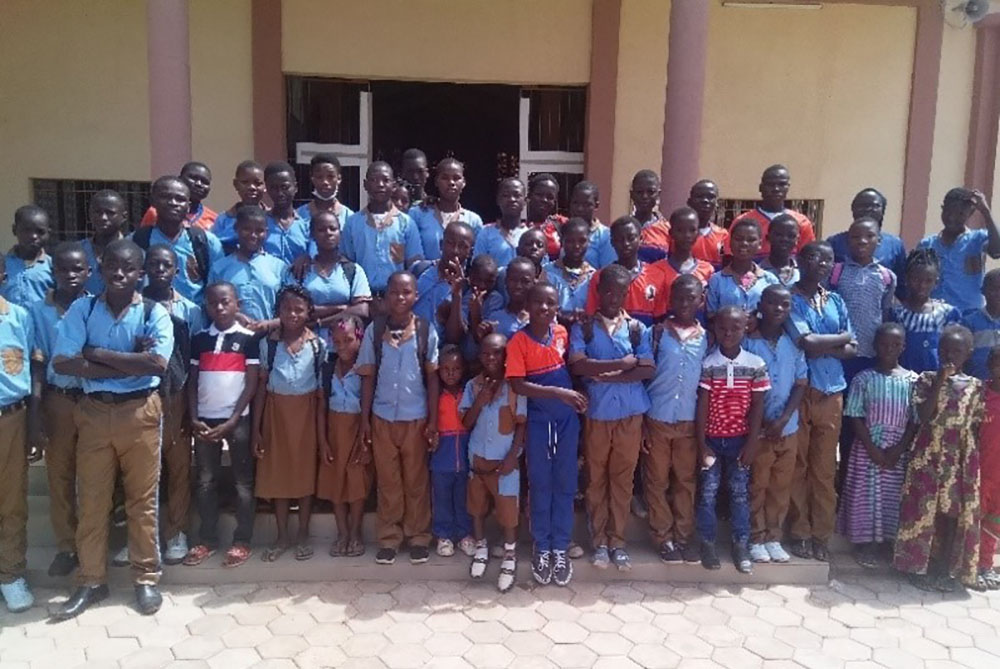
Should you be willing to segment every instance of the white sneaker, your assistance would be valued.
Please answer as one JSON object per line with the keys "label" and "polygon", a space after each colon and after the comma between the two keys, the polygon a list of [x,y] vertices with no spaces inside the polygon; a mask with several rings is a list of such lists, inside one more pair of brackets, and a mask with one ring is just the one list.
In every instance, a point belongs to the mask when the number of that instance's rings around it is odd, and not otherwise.
{"label": "white sneaker", "polygon": [[470,576],[474,579],[482,578],[485,573],[489,558],[489,549],[485,540],[477,545],[470,567]]}
{"label": "white sneaker", "polygon": [[784,549],[779,541],[773,541],[764,543],[764,547],[768,554],[772,562],[779,563],[785,563],[790,561],[790,556]]}
{"label": "white sneaker", "polygon": [[459,541],[458,547],[465,555],[471,558],[476,554],[476,543],[473,537],[467,536]]}
{"label": "white sneaker", "polygon": [[512,550],[508,556],[505,548],[505,556],[501,563],[497,585],[500,592],[504,593],[508,591],[514,586],[516,574],[516,557]]}
{"label": "white sneaker", "polygon": [[183,562],[188,552],[188,545],[186,536],[184,532],[179,532],[176,536],[168,540],[166,544],[166,548],[163,553],[163,562],[168,565],[176,565]]}
{"label": "white sneaker", "polygon": [[436,551],[439,556],[444,557],[450,557],[454,555],[455,549],[453,542],[451,540],[439,538],[437,542],[437,547]]}
{"label": "white sneaker", "polygon": [[751,560],[756,563],[767,563],[771,561],[771,557],[763,544],[757,543],[751,543],[749,546],[749,552]]}
{"label": "white sneaker", "polygon": [[19,578],[10,583],[0,585],[0,592],[5,602],[7,609],[12,613],[20,613],[29,610],[34,604],[34,598],[28,585],[24,578]]}
{"label": "white sneaker", "polygon": [[112,565],[118,567],[130,566],[130,558],[127,545],[112,557]]}

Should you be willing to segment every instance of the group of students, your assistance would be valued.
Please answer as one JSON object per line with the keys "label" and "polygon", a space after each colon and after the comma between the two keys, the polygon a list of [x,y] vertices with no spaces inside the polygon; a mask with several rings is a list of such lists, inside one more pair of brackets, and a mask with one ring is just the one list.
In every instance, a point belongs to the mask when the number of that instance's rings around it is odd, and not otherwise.
{"label": "group of students", "polygon": [[[491,558],[499,559],[498,588],[506,592],[515,584],[520,509],[527,508],[534,580],[564,586],[572,579],[574,499],[582,489],[594,567],[631,568],[625,536],[631,506],[642,513],[661,560],[718,569],[717,498],[721,487],[728,495],[734,565],[747,574],[755,563],[829,558],[828,542],[836,528],[853,543],[859,563],[875,567],[881,551],[920,588],[1000,587],[991,563],[1000,526],[1000,455],[1000,270],[984,273],[984,254],[1000,258],[1000,237],[982,193],[956,187],[944,198],[941,229],[907,256],[899,238],[881,231],[886,199],[874,188],[857,193],[850,230],[819,242],[807,217],[784,207],[791,179],[785,166],[772,165],[761,175],[761,203],[724,229],[715,224],[719,187],[708,179],[694,184],[687,204],[662,217],[658,175],[643,169],[631,181],[632,212],[607,226],[596,218],[600,190],[588,180],[574,186],[568,219],[556,213],[559,185],[548,173],[498,183],[499,221],[489,225],[461,205],[464,165],[447,157],[434,168],[435,196],[424,191],[431,172],[422,151],[404,153],[401,181],[386,162],[372,162],[363,178],[369,204],[356,214],[336,199],[342,169],[335,155],[319,154],[311,161],[312,200],[296,209],[297,182],[290,164],[242,162],[234,174],[237,203],[218,215],[202,204],[211,187],[210,169],[198,162],[152,183],[150,211],[129,235],[124,198],[113,191],[98,191],[88,203],[92,237],[47,249],[50,221],[42,208],[27,204],[14,214],[15,247],[5,256],[0,282],[0,459],[11,483],[0,488],[0,590],[10,611],[26,610],[33,602],[25,574],[28,460],[46,458],[57,552],[48,573],[76,576],[77,588],[54,616],[68,620],[107,596],[108,535],[116,494],[123,498],[129,542],[114,562],[132,565],[138,609],[148,615],[160,607],[160,563],[201,565],[218,551],[219,488],[225,442],[236,488],[236,527],[222,565],[236,568],[251,558],[256,497],[272,500],[278,532],[262,559],[312,558],[309,525],[314,497],[333,503],[338,531],[332,556],[363,556],[362,512],[374,485],[377,498],[377,564],[392,564],[405,543],[411,563],[427,562],[432,541],[442,557],[467,554],[472,578],[483,578]],[[195,542],[187,539],[192,487],[200,520]],[[491,513],[503,537],[490,551],[485,524]],[[969,230],[967,220],[978,210],[987,225]],[[287,520],[296,506],[298,521],[294,538]]]}

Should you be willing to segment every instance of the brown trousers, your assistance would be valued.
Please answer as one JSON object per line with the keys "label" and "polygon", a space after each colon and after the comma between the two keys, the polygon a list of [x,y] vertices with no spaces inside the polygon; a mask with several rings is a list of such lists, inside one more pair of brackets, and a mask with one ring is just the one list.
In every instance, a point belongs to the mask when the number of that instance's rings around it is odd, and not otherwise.
{"label": "brown trousers", "polygon": [[827,395],[809,387],[801,408],[796,460],[788,515],[789,535],[794,541],[812,538],[825,542],[833,535],[836,505],[836,494],[834,486],[837,447],[841,426],[843,400],[841,392]]}
{"label": "brown trousers", "polygon": [[694,422],[665,423],[646,417],[645,424],[649,440],[648,453],[644,454],[643,479],[644,498],[648,509],[651,538],[657,546],[669,540],[678,543],[688,543],[694,540],[695,522],[694,510],[697,481],[697,457],[698,453]]}
{"label": "brown trousers", "polygon": [[50,500],[50,517],[59,552],[76,553],[75,537],[77,526],[76,468],[78,432],[73,414],[78,400],[74,397],[47,390],[43,397],[42,410],[48,443],[45,453],[45,458]]}
{"label": "brown trousers", "polygon": [[157,517],[157,504],[160,467],[160,437],[162,412],[160,396],[155,393],[148,397],[117,404],[107,403],[85,397],[78,402],[74,416],[79,433],[77,470],[79,497],[79,516],[76,540],[80,565],[76,577],[77,584],[83,586],[101,585],[107,582],[109,518],[116,475],[121,471],[125,497],[125,507],[128,525],[128,550],[135,584],[157,585],[160,575],[160,562]]}
{"label": "brown trousers", "polygon": [[751,543],[763,543],[781,540],[783,522],[788,512],[793,475],[795,470],[798,440],[798,434],[794,433],[776,441],[761,439],[758,453],[752,464],[750,485]]}
{"label": "brown trousers", "polygon": [[189,520],[191,497],[191,473],[192,437],[187,419],[187,394],[183,390],[163,399],[162,463],[163,473],[166,479],[166,512],[163,518],[163,539],[170,539],[176,536],[179,532],[186,531]]}
{"label": "brown trousers", "polygon": [[430,531],[431,517],[429,471],[427,461],[428,444],[424,434],[426,420],[391,422],[372,415],[373,453],[377,483],[377,531],[379,547],[398,550],[405,537],[411,546],[428,546],[431,538]]}
{"label": "brown trousers", "polygon": [[0,486],[0,584],[11,583],[22,576],[26,568],[27,530],[28,507],[27,503],[28,479],[27,447],[26,443],[27,425],[27,409],[22,409],[13,413],[0,417],[0,470],[2,474]]}
{"label": "brown trousers", "polygon": [[642,432],[642,415],[638,415],[612,421],[587,419],[584,428],[585,463],[588,479],[585,497],[593,545],[619,548],[625,546],[625,529],[629,514],[633,488],[633,478],[639,455]]}

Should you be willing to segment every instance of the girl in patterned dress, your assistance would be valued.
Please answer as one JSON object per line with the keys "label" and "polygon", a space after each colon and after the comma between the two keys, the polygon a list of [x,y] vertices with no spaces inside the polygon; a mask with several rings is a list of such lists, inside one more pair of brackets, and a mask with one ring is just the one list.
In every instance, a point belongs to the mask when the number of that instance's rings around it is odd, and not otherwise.
{"label": "girl in patterned dress", "polygon": [[853,424],[854,442],[850,452],[838,519],[838,532],[846,536],[854,546],[856,560],[862,567],[875,568],[879,547],[891,543],[896,537],[900,496],[906,465],[898,445],[902,442],[910,412],[910,396],[917,374],[900,366],[899,359],[905,344],[905,331],[900,324],[884,322],[876,331],[874,339],[876,366],[858,374],[851,383],[844,414]]}
{"label": "girl in patterned dress", "polygon": [[974,341],[969,330],[959,325],[949,325],[942,332],[939,345],[940,371],[922,373],[915,382],[912,396],[914,437],[901,496],[899,522],[893,562],[896,569],[909,575],[912,584],[921,590],[951,592],[957,587],[956,580],[970,586],[976,584],[980,530],[980,474],[979,431],[984,412],[982,381],[961,371],[971,355]]}
{"label": "girl in patterned dress", "polygon": [[914,250],[907,256],[905,274],[906,298],[894,304],[890,319],[901,324],[906,329],[906,345],[900,360],[902,367],[919,373],[938,369],[938,342],[942,331],[946,325],[960,322],[961,314],[954,306],[930,296],[940,280],[940,262],[936,253],[930,248]]}

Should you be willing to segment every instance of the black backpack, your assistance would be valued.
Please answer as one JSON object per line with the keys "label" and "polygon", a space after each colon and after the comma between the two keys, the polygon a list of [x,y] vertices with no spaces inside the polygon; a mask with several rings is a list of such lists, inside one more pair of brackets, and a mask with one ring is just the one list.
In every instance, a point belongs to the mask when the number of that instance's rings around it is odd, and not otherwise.
{"label": "black backpack", "polygon": [[[186,228],[190,239],[195,260],[200,277],[200,283],[207,283],[210,266],[210,257],[206,232],[196,225]],[[140,227],[133,234],[131,240],[146,252],[150,245],[151,235],[155,226]]]}
{"label": "black backpack", "polygon": [[[626,316],[626,320],[629,330],[629,337],[633,355],[637,352],[641,339],[640,321]],[[581,322],[585,343],[588,344],[592,341],[594,332],[594,323],[592,317]]]}

